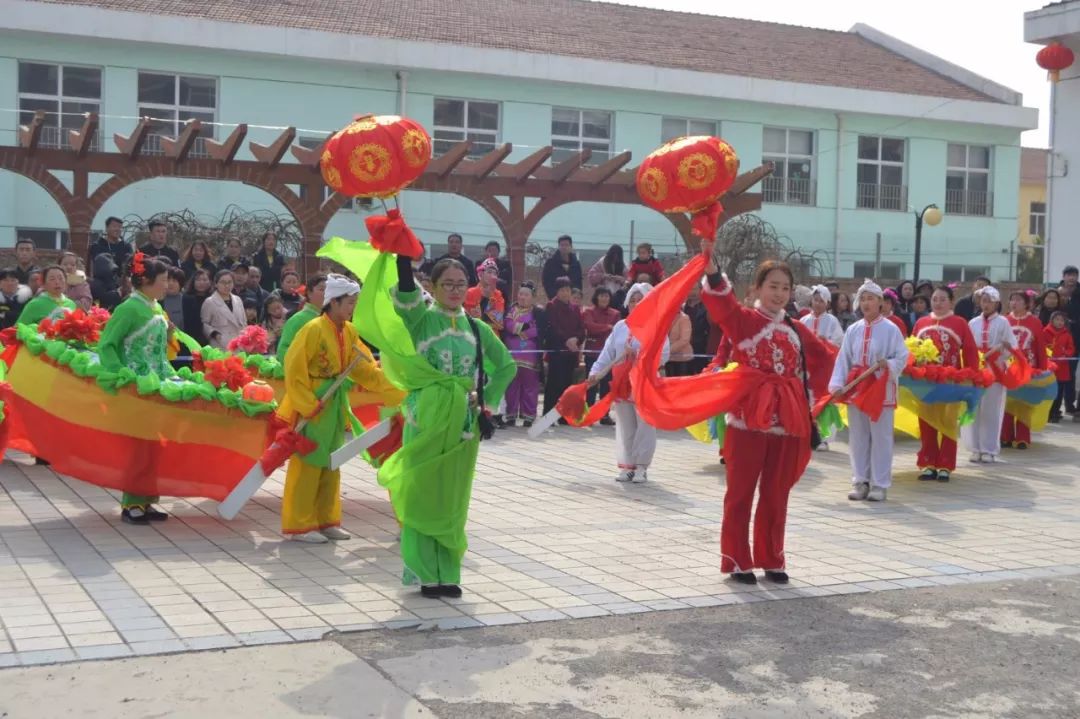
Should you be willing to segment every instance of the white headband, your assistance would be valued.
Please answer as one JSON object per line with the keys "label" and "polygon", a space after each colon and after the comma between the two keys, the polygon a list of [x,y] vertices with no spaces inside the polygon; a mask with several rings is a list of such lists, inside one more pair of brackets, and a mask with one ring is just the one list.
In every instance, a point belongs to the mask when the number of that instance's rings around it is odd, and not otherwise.
{"label": "white headband", "polygon": [[865,293],[871,294],[883,299],[884,295],[883,289],[871,279],[865,279],[863,284],[859,288],[856,296],[859,297]]}
{"label": "white headband", "polygon": [[823,285],[814,285],[811,291],[811,296],[819,295],[823,301],[828,305],[831,301],[831,294],[828,288]]}
{"label": "white headband", "polygon": [[988,297],[993,301],[1000,302],[1000,295],[997,289],[992,286],[987,286],[977,291],[980,296],[984,295]]}
{"label": "white headband", "polygon": [[355,282],[340,274],[330,274],[327,278],[324,296],[324,300],[323,307],[327,306],[334,299],[349,296],[360,293],[360,286]]}
{"label": "white headband", "polygon": [[640,283],[637,283],[631,286],[626,295],[626,299],[628,302],[634,294],[640,294],[643,299],[653,288],[651,284],[644,282]]}

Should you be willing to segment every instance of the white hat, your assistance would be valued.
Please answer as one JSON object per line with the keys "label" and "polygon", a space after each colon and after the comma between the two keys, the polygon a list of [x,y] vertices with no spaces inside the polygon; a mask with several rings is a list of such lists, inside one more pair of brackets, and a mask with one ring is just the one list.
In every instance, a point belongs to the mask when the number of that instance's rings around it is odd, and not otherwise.
{"label": "white hat", "polygon": [[360,288],[359,284],[340,274],[330,274],[327,278],[324,295],[324,300],[323,307],[327,306],[334,299],[349,296],[360,293]]}
{"label": "white hat", "polygon": [[652,285],[646,282],[640,282],[631,286],[626,295],[626,299],[628,302],[634,294],[640,294],[643,299],[653,288]]}
{"label": "white hat", "polygon": [[884,290],[876,283],[870,279],[865,279],[863,284],[859,288],[855,296],[860,298],[862,294],[866,293],[871,294],[883,299],[884,297]]}
{"label": "white hat", "polygon": [[976,291],[975,295],[986,296],[995,302],[1000,302],[1000,295],[997,289],[992,286],[988,286]]}
{"label": "white hat", "polygon": [[818,295],[828,305],[831,301],[831,294],[828,288],[820,284],[812,287],[811,292],[811,297]]}

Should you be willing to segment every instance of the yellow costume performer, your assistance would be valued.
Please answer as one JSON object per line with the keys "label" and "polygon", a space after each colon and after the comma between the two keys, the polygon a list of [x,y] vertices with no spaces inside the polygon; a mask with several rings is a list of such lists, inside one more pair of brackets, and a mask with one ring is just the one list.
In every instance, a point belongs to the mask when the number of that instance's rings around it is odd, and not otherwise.
{"label": "yellow costume performer", "polygon": [[[318,543],[333,539],[348,539],[349,535],[341,529],[340,471],[330,469],[330,454],[342,446],[347,431],[358,435],[363,430],[349,406],[349,388],[359,383],[378,401],[387,406],[399,405],[405,395],[387,381],[368,348],[361,342],[353,325],[343,318],[352,316],[359,285],[342,276],[332,274],[327,282],[323,314],[305,325],[298,331],[285,357],[285,396],[278,410],[278,416],[292,427],[302,417],[310,420],[300,433],[317,445],[311,453],[293,455],[288,466],[282,506],[282,532],[298,540]],[[330,397],[325,396],[327,389],[352,363],[358,352],[363,356],[349,373],[347,381]]]}

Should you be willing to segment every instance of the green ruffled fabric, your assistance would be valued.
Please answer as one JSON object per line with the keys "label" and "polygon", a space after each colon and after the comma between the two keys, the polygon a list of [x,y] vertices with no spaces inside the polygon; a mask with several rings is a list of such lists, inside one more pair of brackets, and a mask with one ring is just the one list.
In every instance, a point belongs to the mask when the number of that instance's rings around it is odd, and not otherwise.
{"label": "green ruffled fabric", "polygon": [[[275,411],[278,403],[245,400],[242,396],[242,390],[231,390],[226,387],[219,388],[206,381],[202,372],[195,372],[185,366],[176,372],[180,381],[163,381],[156,375],[137,376],[130,368],[123,368],[116,372],[104,370],[91,351],[70,345],[60,340],[50,340],[39,335],[35,327],[28,325],[17,325],[17,337],[34,356],[43,354],[81,378],[92,378],[103,391],[112,394],[132,384],[139,396],[159,396],[170,402],[180,403],[201,400],[220,403],[224,408],[238,410],[250,418]],[[236,353],[244,359],[245,366],[266,377],[284,376],[277,358]],[[229,354],[212,348],[204,348],[203,357],[208,360],[225,358]]]}

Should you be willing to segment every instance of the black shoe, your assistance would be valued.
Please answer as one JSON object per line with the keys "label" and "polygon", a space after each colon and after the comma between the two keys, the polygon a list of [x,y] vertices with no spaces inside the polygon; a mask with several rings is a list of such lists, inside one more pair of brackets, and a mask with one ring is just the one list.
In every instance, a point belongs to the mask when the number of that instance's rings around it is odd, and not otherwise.
{"label": "black shoe", "polygon": [[754,585],[757,584],[757,580],[756,575],[752,572],[734,572],[729,575],[732,580],[738,583],[750,585]]}
{"label": "black shoe", "polygon": [[942,482],[950,482],[950,472],[947,470],[940,470],[937,474],[937,481]]}
{"label": "black shoe", "polygon": [[39,457],[34,457],[34,464],[37,466],[50,466],[49,462]]}
{"label": "black shoe", "polygon": [[1014,448],[1014,443],[1010,441],[1002,441],[1000,444],[1003,449],[1006,448]]}
{"label": "black shoe", "polygon": [[506,429],[507,425],[502,415],[493,415],[492,420],[497,430],[498,429]]}
{"label": "black shoe", "polygon": [[459,598],[462,596],[462,588],[458,585],[449,584],[451,585],[440,585],[438,588],[442,597]]}
{"label": "black shoe", "polygon": [[606,426],[614,426],[615,422],[609,416],[605,415],[604,417],[600,419],[599,424]]}
{"label": "black shoe", "polygon": [[564,418],[559,418],[558,420],[558,424],[562,426],[566,426],[570,423]]}
{"label": "black shoe", "polygon": [[1018,450],[1026,450],[1029,448],[1029,444],[1026,442],[1020,441],[1015,443],[1014,447]]}
{"label": "black shoe", "polygon": [[148,525],[150,521],[145,511],[140,507],[130,507],[122,510],[122,521],[129,524],[138,525]]}
{"label": "black shoe", "polygon": [[523,428],[531,428],[533,424],[533,420],[524,420],[523,423]]}
{"label": "black shoe", "polygon": [[1056,415],[1049,417],[1049,423],[1053,423],[1056,424],[1060,423],[1062,418],[1061,415]]}
{"label": "black shoe", "polygon": [[926,468],[921,473],[918,478],[921,481],[933,481],[939,479],[937,470],[930,468]]}
{"label": "black shoe", "polygon": [[442,595],[440,586],[434,585],[421,585],[420,592],[423,597],[430,598],[440,598]]}
{"label": "black shoe", "polygon": [[167,513],[155,508],[151,505],[147,505],[145,509],[145,514],[150,521],[165,521],[170,517]]}
{"label": "black shoe", "polygon": [[780,584],[785,584],[789,582],[789,575],[784,571],[775,571],[767,570],[765,573],[765,579],[772,582]]}

